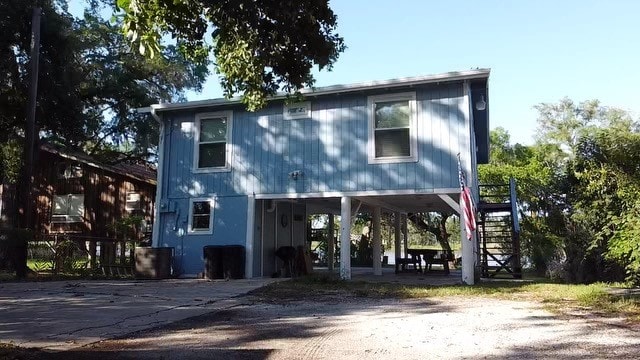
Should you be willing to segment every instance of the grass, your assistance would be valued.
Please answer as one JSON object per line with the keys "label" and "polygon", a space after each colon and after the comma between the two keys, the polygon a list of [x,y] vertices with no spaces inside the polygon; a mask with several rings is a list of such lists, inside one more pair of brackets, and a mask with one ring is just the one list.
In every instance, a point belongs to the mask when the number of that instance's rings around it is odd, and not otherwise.
{"label": "grass", "polygon": [[613,285],[601,283],[586,285],[573,285],[552,283],[540,281],[530,282],[499,281],[483,282],[475,286],[457,285],[430,286],[418,285],[406,285],[391,283],[371,283],[360,281],[342,281],[333,276],[321,274],[274,283],[255,291],[251,294],[267,302],[283,302],[300,300],[347,299],[351,297],[386,298],[426,298],[460,296],[471,297],[485,297],[499,299],[535,301],[542,303],[548,310],[560,314],[579,311],[601,316],[622,316],[637,324],[640,323],[640,295],[614,295],[611,290]]}

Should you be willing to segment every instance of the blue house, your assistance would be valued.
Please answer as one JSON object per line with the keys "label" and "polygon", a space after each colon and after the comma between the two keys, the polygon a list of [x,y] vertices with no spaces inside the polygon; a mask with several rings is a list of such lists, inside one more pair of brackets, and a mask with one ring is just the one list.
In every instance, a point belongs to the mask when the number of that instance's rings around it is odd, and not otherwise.
{"label": "blue house", "polygon": [[[408,213],[445,210],[459,212],[460,189],[458,159],[473,194],[477,196],[477,164],[488,162],[489,149],[488,88],[489,69],[480,69],[427,76],[303,90],[304,102],[291,104],[284,96],[271,97],[266,107],[256,112],[248,112],[239,99],[220,99],[154,105],[149,109],[161,126],[156,214],[153,233],[153,247],[174,247],[174,266],[182,276],[192,276],[204,271],[203,247],[209,245],[243,245],[246,250],[246,277],[269,276],[277,270],[276,249],[286,245],[301,245],[305,243],[307,214],[341,214],[341,239],[349,239],[351,216],[358,211],[370,211],[374,218],[374,274],[381,274],[378,225],[381,211],[397,213],[396,252],[400,257],[402,238],[407,236],[401,223]],[[478,247],[475,241],[463,241],[463,282],[472,284],[477,274]],[[349,242],[340,245],[340,276],[351,278]]]}

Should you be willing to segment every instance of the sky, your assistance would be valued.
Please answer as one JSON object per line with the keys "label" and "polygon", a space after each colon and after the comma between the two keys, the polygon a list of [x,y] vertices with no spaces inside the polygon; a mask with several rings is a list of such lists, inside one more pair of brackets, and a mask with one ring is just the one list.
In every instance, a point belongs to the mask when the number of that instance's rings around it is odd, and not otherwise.
{"label": "sky", "polygon": [[[640,19],[640,0],[562,0],[511,1],[487,0],[480,1],[462,0],[439,1],[425,0],[331,0],[330,5],[338,17],[338,33],[343,36],[348,48],[340,57],[331,72],[315,72],[316,86],[322,86],[426,75],[477,68],[491,68],[489,91],[490,127],[504,127],[511,135],[512,143],[532,144],[535,138],[537,113],[533,106],[544,102],[553,104],[566,96],[577,102],[596,98],[604,105],[630,110],[636,119],[640,113],[640,102],[634,93],[640,84]],[[201,93],[188,93],[188,101],[223,97],[216,76],[212,74]]]}

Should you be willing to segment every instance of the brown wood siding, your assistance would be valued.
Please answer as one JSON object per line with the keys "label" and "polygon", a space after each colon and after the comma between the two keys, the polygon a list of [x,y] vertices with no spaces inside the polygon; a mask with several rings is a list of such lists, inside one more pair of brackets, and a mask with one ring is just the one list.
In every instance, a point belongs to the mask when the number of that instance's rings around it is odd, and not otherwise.
{"label": "brown wood siding", "polygon": [[[62,178],[58,176],[58,164],[74,162],[57,155],[44,151],[40,153],[35,180],[37,185],[36,208],[36,231],[43,234],[64,232],[99,237],[110,237],[114,235],[110,225],[125,216],[129,215],[125,208],[127,193],[136,190],[141,194],[141,207],[140,214],[148,222],[152,222],[153,204],[153,199],[155,195],[155,185],[143,181],[130,178],[125,174],[118,174],[82,163],[78,163],[82,168],[82,178]],[[84,195],[84,218],[82,223],[52,223],[51,219],[54,195],[79,194]]]}

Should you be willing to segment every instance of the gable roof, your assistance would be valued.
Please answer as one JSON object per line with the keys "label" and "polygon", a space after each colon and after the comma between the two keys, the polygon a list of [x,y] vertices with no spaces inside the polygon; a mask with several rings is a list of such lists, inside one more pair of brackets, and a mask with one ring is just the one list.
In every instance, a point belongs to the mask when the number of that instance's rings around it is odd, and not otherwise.
{"label": "gable roof", "polygon": [[[358,91],[380,89],[388,89],[398,87],[405,87],[436,83],[459,81],[480,79],[487,80],[490,74],[490,69],[484,68],[465,71],[450,72],[424,76],[400,78],[380,81],[376,81],[314,88],[306,88],[299,91],[304,95],[315,96],[354,92]],[[235,97],[230,99],[222,98],[174,103],[169,103],[153,104],[149,108],[139,109],[140,113],[149,111],[156,113],[176,110],[200,108],[242,103],[242,97]],[[286,99],[288,93],[280,93],[268,99],[271,100]]]}
{"label": "gable roof", "polygon": [[67,149],[61,149],[49,144],[43,144],[39,147],[43,151],[60,156],[60,157],[85,164],[89,166],[122,175],[126,177],[151,184],[156,186],[156,170],[148,166],[139,164],[129,163],[105,164],[97,161],[89,155],[78,151],[71,151]]}

